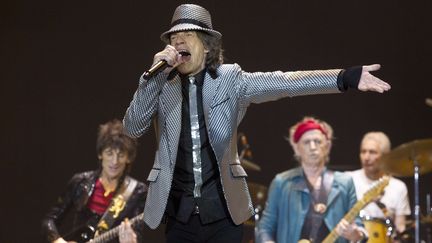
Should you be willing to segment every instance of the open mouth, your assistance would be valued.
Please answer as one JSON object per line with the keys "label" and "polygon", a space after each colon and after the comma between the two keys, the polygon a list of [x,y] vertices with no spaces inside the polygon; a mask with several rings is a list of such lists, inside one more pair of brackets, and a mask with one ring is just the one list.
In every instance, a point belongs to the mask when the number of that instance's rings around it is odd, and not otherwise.
{"label": "open mouth", "polygon": [[189,51],[185,50],[179,50],[179,54],[181,55],[181,60],[182,58],[183,62],[188,62],[191,58],[191,53]]}
{"label": "open mouth", "polygon": [[118,166],[111,166],[108,168],[112,171],[120,170],[118,169],[121,167]]}
{"label": "open mouth", "polygon": [[179,50],[179,54],[184,57],[191,56],[190,52],[189,52],[186,50]]}

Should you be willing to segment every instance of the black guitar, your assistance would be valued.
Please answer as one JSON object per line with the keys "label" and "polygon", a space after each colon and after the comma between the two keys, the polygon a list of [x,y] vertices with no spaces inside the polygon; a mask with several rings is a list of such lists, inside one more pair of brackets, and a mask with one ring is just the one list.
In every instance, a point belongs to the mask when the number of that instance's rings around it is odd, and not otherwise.
{"label": "black guitar", "polygon": [[[120,226],[117,226],[109,230],[95,236],[96,228],[90,225],[86,225],[75,230],[71,233],[65,236],[64,239],[67,241],[74,241],[80,243],[103,243],[108,242],[118,237],[119,233]],[[143,222],[144,212],[135,217],[130,220],[129,221],[132,226],[136,226]]]}

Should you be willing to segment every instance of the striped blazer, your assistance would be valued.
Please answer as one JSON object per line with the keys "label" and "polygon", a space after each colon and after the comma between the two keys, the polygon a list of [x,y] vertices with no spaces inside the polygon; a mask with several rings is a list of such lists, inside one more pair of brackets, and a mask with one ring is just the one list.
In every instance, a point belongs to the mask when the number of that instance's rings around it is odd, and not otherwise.
{"label": "striped blazer", "polygon": [[[226,200],[228,210],[232,219],[235,224],[241,224],[253,215],[254,211],[246,182],[247,175],[239,161],[237,149],[237,128],[244,116],[248,107],[252,103],[260,103],[293,96],[330,93],[338,93],[337,80],[340,69],[309,71],[283,72],[279,71],[271,72],[255,72],[251,73],[243,71],[238,64],[223,64],[217,70],[217,78],[213,79],[208,72],[205,76],[203,87],[203,107],[210,143],[214,151],[218,164],[223,192]],[[181,81],[178,75],[168,81],[168,74],[162,73],[147,81],[140,77],[139,85],[127,110],[123,121],[127,132],[134,137],[139,137],[147,131],[153,122],[156,130],[157,146],[153,167],[148,176],[149,188],[144,213],[144,221],[154,230],[160,223],[165,211],[173,177],[181,128],[182,100]]]}

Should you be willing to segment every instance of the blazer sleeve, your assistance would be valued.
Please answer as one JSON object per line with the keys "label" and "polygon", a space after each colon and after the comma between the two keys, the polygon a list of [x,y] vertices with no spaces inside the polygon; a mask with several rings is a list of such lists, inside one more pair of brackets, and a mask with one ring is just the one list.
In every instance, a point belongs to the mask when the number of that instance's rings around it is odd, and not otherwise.
{"label": "blazer sleeve", "polygon": [[161,91],[167,79],[167,74],[161,73],[150,80],[146,80],[141,76],[139,81],[139,85],[127,110],[124,117],[123,122],[126,131],[130,136],[135,137],[139,137],[146,132],[147,132],[151,124],[153,118],[157,112],[159,97]]}
{"label": "blazer sleeve", "polygon": [[233,65],[237,68],[239,82],[238,91],[240,103],[247,106],[251,103],[260,103],[279,99],[285,97],[293,97],[297,96],[319,94],[340,93],[337,83],[338,76],[342,69],[319,70],[307,71],[294,71],[284,72],[280,71],[268,72],[245,72],[236,64]]}

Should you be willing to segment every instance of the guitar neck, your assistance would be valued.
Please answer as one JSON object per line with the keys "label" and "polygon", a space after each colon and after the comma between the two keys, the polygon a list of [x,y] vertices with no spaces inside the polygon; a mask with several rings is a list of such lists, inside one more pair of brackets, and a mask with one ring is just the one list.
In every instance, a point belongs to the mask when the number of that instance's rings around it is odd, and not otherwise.
{"label": "guitar neck", "polygon": [[[88,243],[104,243],[113,240],[113,239],[118,237],[119,234],[120,226],[116,226],[110,230],[103,233],[97,236],[93,239],[92,240],[87,242]],[[143,220],[144,213],[142,213],[133,218],[129,221],[132,226],[133,226],[138,223],[138,221]]]}
{"label": "guitar neck", "polygon": [[[357,216],[361,209],[365,206],[375,198],[381,194],[386,186],[388,185],[389,181],[390,178],[388,176],[384,176],[376,183],[374,183],[374,186],[370,189],[363,195],[362,199],[358,200],[354,205],[343,218],[342,221],[344,218],[347,222],[352,223]],[[339,236],[336,231],[336,226],[322,242],[327,243],[331,243],[335,242],[338,238]]]}
{"label": "guitar neck", "polygon": [[[350,223],[352,223],[362,208],[367,204],[368,204],[368,201],[364,200],[359,200],[361,201],[357,201],[357,202],[343,218],[344,219]],[[336,226],[330,233],[323,241],[323,243],[331,243],[335,242],[338,238],[339,236],[336,231]]]}

